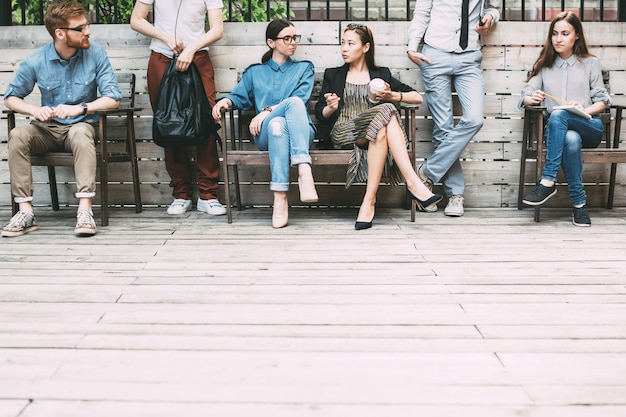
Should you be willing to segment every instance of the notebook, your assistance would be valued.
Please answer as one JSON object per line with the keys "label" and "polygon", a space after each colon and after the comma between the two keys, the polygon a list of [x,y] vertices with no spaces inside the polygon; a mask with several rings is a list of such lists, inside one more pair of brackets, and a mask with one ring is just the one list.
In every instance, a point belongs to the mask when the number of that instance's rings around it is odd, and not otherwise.
{"label": "notebook", "polygon": [[581,110],[577,107],[569,105],[560,105],[562,106],[557,106],[553,107],[553,110],[562,109],[566,110],[574,114],[578,115],[587,119],[590,120],[592,119],[592,116],[585,112]]}

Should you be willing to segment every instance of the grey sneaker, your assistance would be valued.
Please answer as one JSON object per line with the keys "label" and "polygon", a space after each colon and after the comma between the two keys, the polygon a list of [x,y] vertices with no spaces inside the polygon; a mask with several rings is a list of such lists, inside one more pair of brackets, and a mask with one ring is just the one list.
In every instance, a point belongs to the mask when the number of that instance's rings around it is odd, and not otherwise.
{"label": "grey sneaker", "polygon": [[551,197],[557,193],[556,185],[549,187],[547,187],[538,182],[530,194],[526,195],[523,200],[524,204],[532,206],[538,206],[543,204]]}
{"label": "grey sneaker", "polygon": [[[432,192],[433,188],[433,181],[424,174],[422,170],[423,164],[421,164],[417,171],[418,177],[427,188]],[[433,204],[424,207],[420,207],[418,204],[418,208],[420,211],[429,212],[436,212],[438,209],[437,204]]]}
{"label": "grey sneaker", "polygon": [[75,229],[75,234],[78,236],[92,236],[96,234],[96,225],[94,220],[93,215],[89,210],[82,209],[77,212],[77,221]]}
{"label": "grey sneaker", "polygon": [[220,215],[224,215],[227,211],[225,207],[216,199],[211,199],[205,200],[198,198],[197,205],[196,207],[198,211],[207,213],[215,216]]}
{"label": "grey sneaker", "polygon": [[572,221],[575,226],[584,227],[591,227],[591,222],[588,211],[586,205],[583,206],[579,208],[575,207],[573,209],[573,217]]}
{"label": "grey sneaker", "polygon": [[23,235],[30,232],[39,229],[35,219],[34,214],[25,212],[19,211],[11,218],[9,223],[3,228],[2,233],[2,237],[14,237]]}
{"label": "grey sneaker", "polygon": [[424,174],[422,170],[423,165],[422,163],[418,169],[417,173],[419,178],[428,189],[432,192],[433,185],[433,181]]}
{"label": "grey sneaker", "polygon": [[464,199],[463,195],[452,195],[449,199],[448,203],[443,213],[447,216],[460,217],[464,215]]}

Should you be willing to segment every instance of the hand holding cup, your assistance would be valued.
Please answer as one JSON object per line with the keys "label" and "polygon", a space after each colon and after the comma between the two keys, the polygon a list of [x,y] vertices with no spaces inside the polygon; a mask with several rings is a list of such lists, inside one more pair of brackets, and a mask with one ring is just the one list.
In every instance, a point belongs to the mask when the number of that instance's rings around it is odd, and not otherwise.
{"label": "hand holding cup", "polygon": [[369,86],[369,90],[368,99],[371,103],[376,104],[380,101],[378,94],[383,92],[388,88],[387,83],[383,80],[379,78],[375,78],[370,81]]}

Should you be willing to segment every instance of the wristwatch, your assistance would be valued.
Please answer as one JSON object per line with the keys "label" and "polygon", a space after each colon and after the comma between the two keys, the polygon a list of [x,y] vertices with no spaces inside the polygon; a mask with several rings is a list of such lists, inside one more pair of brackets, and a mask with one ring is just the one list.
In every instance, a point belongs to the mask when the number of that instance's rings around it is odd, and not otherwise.
{"label": "wristwatch", "polygon": [[80,105],[83,110],[83,115],[86,115],[88,110],[88,106],[87,103],[83,102],[81,102]]}
{"label": "wristwatch", "polygon": [[264,111],[272,112],[272,107],[268,106],[265,107],[261,110]]}

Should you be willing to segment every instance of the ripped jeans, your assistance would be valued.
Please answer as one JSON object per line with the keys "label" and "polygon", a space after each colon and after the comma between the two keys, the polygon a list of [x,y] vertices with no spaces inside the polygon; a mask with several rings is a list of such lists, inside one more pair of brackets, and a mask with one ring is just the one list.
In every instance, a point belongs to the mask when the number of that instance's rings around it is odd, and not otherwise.
{"label": "ripped jeans", "polygon": [[268,116],[263,122],[259,136],[254,137],[255,143],[260,150],[269,151],[271,177],[270,190],[275,191],[287,191],[289,186],[289,167],[304,163],[311,163],[311,158],[309,154],[309,149],[313,142],[315,131],[311,124],[305,103],[299,98],[291,97],[282,101]]}

